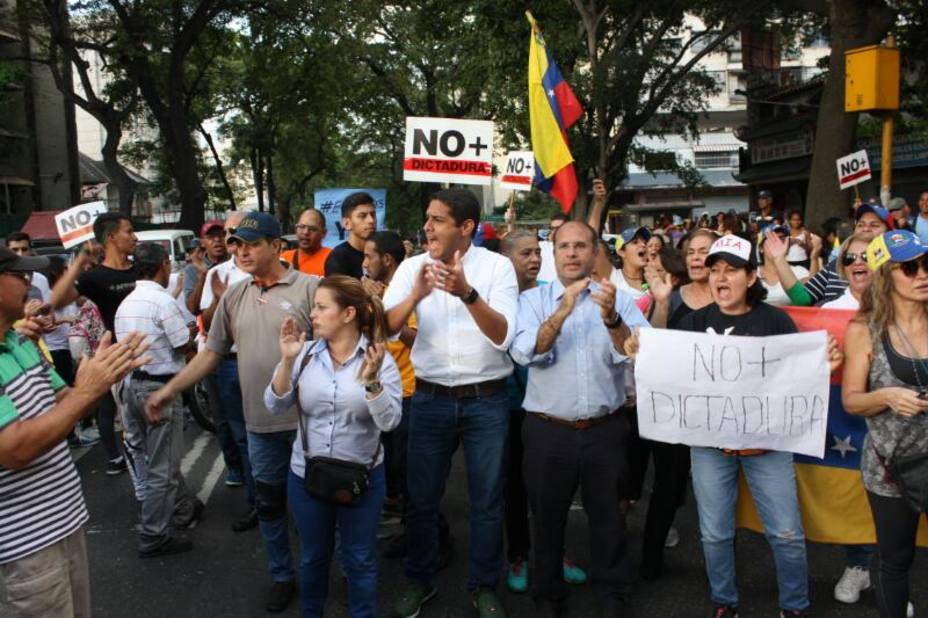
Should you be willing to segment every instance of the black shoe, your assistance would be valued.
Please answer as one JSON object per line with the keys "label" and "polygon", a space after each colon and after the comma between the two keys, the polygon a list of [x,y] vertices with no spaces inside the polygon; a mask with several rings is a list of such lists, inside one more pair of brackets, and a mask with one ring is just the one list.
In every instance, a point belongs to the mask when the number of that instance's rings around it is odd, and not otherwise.
{"label": "black shoe", "polygon": [[403,558],[406,556],[407,548],[405,531],[392,537],[387,543],[382,555],[386,559],[394,560]]}
{"label": "black shoe", "polygon": [[712,611],[711,618],[738,618],[738,611],[737,607],[723,604],[715,603]]}
{"label": "black shoe", "polygon": [[296,593],[296,584],[294,580],[287,582],[273,582],[268,597],[265,607],[266,611],[273,613],[279,613],[285,610],[291,602]]}
{"label": "black shoe", "polygon": [[140,558],[150,558],[161,557],[169,555],[182,553],[192,550],[193,544],[187,536],[176,535],[169,537],[167,541],[153,549],[139,550],[138,554]]}
{"label": "black shoe", "polygon": [[193,507],[193,513],[190,520],[187,524],[187,529],[192,529],[196,527],[199,522],[203,520],[203,513],[205,509],[205,506],[203,502],[197,498],[194,498]]}
{"label": "black shoe", "polygon": [[241,532],[253,529],[258,526],[258,517],[255,509],[251,509],[244,517],[234,522],[231,527],[234,532]]}
{"label": "black shoe", "polygon": [[127,470],[127,464],[124,457],[121,456],[115,459],[109,460],[105,473],[107,476],[115,476],[121,474]]}

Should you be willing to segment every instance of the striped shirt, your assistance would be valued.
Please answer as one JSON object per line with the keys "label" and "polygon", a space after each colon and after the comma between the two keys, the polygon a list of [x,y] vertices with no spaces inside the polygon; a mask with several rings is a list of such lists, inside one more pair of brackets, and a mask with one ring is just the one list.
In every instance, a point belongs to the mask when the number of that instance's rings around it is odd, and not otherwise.
{"label": "striped shirt", "polygon": [[836,261],[833,261],[813,276],[805,285],[805,289],[813,299],[812,303],[815,304],[821,301],[832,301],[842,296],[848,286],[848,282],[840,277],[836,271]]}
{"label": "striped shirt", "polygon": [[[21,470],[9,470],[0,465],[0,564],[6,564],[35,553],[70,535],[88,520],[78,475],[66,443],[62,441]],[[13,422],[35,418],[50,411],[55,405],[55,393],[66,384],[42,357],[34,344],[10,330],[0,344],[0,433]]]}
{"label": "striped shirt", "polygon": [[157,282],[149,280],[137,280],[135,289],[120,303],[115,315],[114,325],[117,341],[133,330],[145,334],[150,347],[146,353],[152,360],[143,367],[144,372],[154,375],[169,375],[178,373],[184,368],[184,356],[175,350],[185,345],[190,341],[190,325],[171,294]]}

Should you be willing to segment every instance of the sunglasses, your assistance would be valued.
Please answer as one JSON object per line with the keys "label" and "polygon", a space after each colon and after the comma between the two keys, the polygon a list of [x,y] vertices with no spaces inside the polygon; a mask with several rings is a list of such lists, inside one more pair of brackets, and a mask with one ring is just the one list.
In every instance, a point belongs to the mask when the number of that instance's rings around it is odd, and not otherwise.
{"label": "sunglasses", "polygon": [[858,259],[866,264],[866,257],[865,253],[855,253],[849,252],[844,254],[842,261],[844,266],[850,266],[854,264]]}
{"label": "sunglasses", "polygon": [[917,275],[920,267],[928,274],[928,254],[924,254],[919,258],[904,262],[899,263],[899,268],[906,277],[913,278]]}

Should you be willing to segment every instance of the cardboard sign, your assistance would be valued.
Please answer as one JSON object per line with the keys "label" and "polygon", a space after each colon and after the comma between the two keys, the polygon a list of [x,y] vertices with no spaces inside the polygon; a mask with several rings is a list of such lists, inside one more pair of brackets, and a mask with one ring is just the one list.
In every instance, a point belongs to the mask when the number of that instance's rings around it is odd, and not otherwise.
{"label": "cardboard sign", "polygon": [[837,160],[837,167],[840,189],[845,189],[871,179],[871,170],[866,150],[860,150]]}
{"label": "cardboard sign", "polygon": [[529,151],[515,151],[509,153],[505,169],[500,179],[500,186],[505,189],[516,190],[530,190],[531,188],[535,173],[535,161],[533,152]]}
{"label": "cardboard sign", "polygon": [[108,211],[104,201],[96,201],[79,205],[55,215],[55,222],[59,236],[65,249],[69,249],[93,238],[93,223],[100,214]]}
{"label": "cardboard sign", "polygon": [[492,167],[494,124],[486,121],[420,117],[406,117],[406,126],[403,180],[409,181],[461,183],[461,184],[489,185],[492,178]]}
{"label": "cardboard sign", "polygon": [[827,335],[824,331],[764,337],[744,337],[642,328],[640,335],[640,351],[635,364],[639,430],[642,437],[663,442],[731,449],[761,449],[791,452],[819,458],[824,457],[830,392],[829,368],[826,358]]}
{"label": "cardboard sign", "polygon": [[376,227],[378,231],[385,229],[386,189],[348,188],[334,188],[330,189],[319,189],[314,192],[314,200],[315,208],[324,214],[326,227],[326,235],[322,242],[325,247],[333,248],[346,240],[349,232],[342,227],[341,209],[342,203],[346,197],[353,193],[360,192],[367,192],[374,200],[376,220]]}

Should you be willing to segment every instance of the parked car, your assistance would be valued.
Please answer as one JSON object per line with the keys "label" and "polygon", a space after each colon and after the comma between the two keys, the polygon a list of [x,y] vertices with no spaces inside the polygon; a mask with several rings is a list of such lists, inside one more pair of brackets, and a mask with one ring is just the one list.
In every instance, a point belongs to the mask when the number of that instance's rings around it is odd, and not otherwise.
{"label": "parked car", "polygon": [[173,271],[180,271],[185,266],[187,256],[196,239],[195,235],[190,230],[174,229],[162,229],[135,232],[140,244],[156,243],[160,244],[170,253]]}

